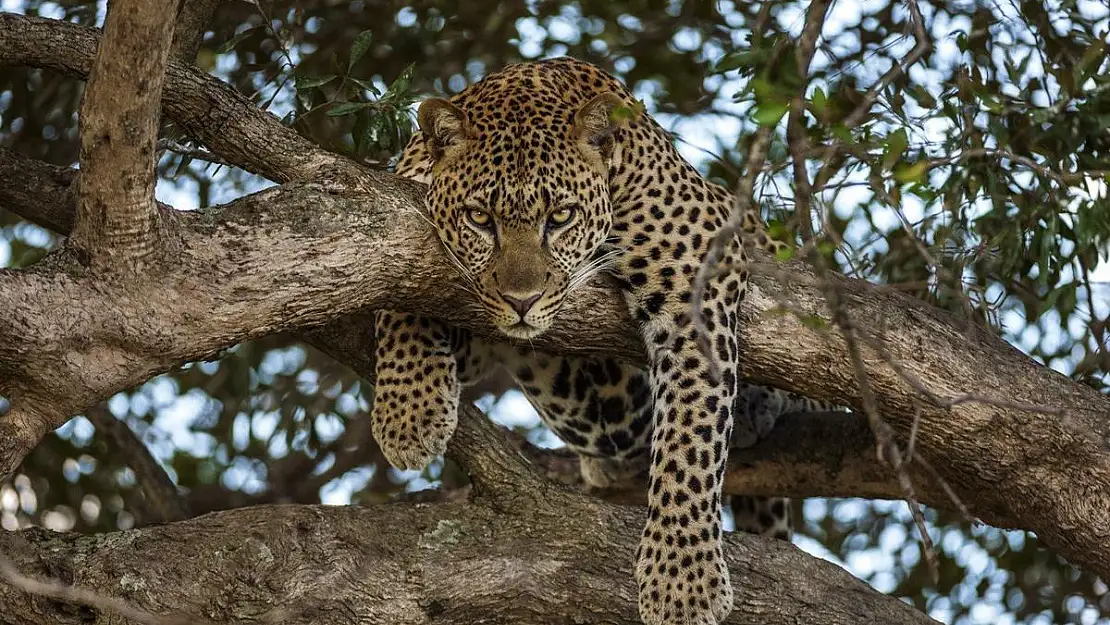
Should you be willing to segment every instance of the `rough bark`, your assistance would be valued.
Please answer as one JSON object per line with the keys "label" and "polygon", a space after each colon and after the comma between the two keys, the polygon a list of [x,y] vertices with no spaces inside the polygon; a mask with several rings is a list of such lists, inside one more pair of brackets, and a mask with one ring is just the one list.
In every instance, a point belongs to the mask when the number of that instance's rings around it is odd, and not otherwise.
{"label": "rough bark", "polygon": [[180,4],[177,15],[171,51],[174,58],[184,63],[190,63],[195,59],[207,27],[222,0],[182,0]]}
{"label": "rough bark", "polygon": [[[638,624],[631,564],[643,509],[615,506],[572,493],[533,474],[518,458],[493,452],[504,447],[481,416],[468,411],[450,452],[467,465],[476,484],[470,501],[433,504],[403,503],[367,507],[261,506],[211,514],[188,521],[105,535],[54,534],[40,530],[0,533],[0,552],[10,554],[23,574],[54,578],[124,600],[145,611],[226,624],[251,623],[313,624],[386,623],[393,625],[490,623],[494,624],[579,623]],[[835,565],[814,559],[788,543],[735,534],[725,541],[738,600],[728,623],[855,625],[859,623],[919,624],[935,622],[896,599],[880,595]],[[28,595],[0,582],[0,625],[76,625],[96,619],[96,612]]]}
{"label": "rough bark", "polygon": [[72,247],[86,257],[85,264],[94,270],[143,271],[150,257],[167,251],[170,245],[158,235],[161,229],[154,201],[155,173],[155,146],[158,136],[162,88],[174,24],[175,0],[114,0],[108,8],[104,31],[82,100],[79,114],[81,145],[77,220],[71,239]]}
{"label": "rough bark", "polygon": [[4,181],[0,186],[0,206],[19,214],[33,208],[35,215],[34,223],[56,233],[67,234],[72,230],[76,212],[74,179],[78,176],[76,170],[51,165],[21,155],[11,150],[0,148],[0,181]]}

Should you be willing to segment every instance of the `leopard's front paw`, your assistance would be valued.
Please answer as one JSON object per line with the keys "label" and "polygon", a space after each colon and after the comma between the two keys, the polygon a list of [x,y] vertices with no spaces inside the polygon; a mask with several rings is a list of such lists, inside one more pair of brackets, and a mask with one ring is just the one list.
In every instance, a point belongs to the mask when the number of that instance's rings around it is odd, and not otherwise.
{"label": "leopard's front paw", "polygon": [[[719,547],[709,542],[698,542],[695,546],[678,549],[666,546],[665,541],[653,539],[660,533],[646,530],[637,554],[636,577],[639,587],[639,608],[640,616],[645,625],[720,625],[732,610],[733,594],[726,562]],[[684,542],[689,544],[690,534],[683,533]]]}
{"label": "leopard's front paw", "polygon": [[430,401],[402,407],[386,398],[376,398],[372,411],[372,431],[387,461],[396,468],[420,470],[446,451],[448,443],[457,426],[457,403],[448,401]]}

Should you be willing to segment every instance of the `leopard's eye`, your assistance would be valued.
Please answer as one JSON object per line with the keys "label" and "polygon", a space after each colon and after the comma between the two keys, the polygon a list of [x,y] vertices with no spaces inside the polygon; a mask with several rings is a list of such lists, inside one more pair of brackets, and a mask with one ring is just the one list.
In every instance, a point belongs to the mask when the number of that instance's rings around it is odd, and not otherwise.
{"label": "leopard's eye", "polygon": [[492,217],[490,213],[484,210],[478,209],[469,209],[467,212],[467,217],[471,223],[480,228],[486,229],[489,228],[492,222]]}
{"label": "leopard's eye", "polygon": [[548,217],[548,225],[551,227],[559,227],[567,224],[572,220],[576,213],[576,206],[564,206],[551,213]]}

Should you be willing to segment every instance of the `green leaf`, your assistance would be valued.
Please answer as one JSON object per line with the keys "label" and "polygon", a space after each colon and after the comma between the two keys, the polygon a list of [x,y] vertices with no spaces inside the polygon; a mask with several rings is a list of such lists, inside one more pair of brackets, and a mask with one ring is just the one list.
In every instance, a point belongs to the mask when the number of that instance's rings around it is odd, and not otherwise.
{"label": "green leaf", "polygon": [[886,149],[882,163],[883,169],[890,169],[894,164],[898,162],[908,145],[908,139],[906,131],[900,127],[899,129],[890,134],[887,140]]}
{"label": "green leaf", "polygon": [[776,126],[789,108],[786,103],[774,102],[765,102],[756,106],[752,118],[762,126]]}
{"label": "green leaf", "polygon": [[837,246],[831,241],[823,240],[818,242],[816,246],[817,251],[823,256],[831,259],[837,251]]}
{"label": "green leaf", "polygon": [[355,116],[355,121],[352,127],[352,137],[354,144],[354,154],[360,158],[366,155],[369,144],[369,119],[373,117],[372,112],[368,112],[361,114]]}
{"label": "green leaf", "polygon": [[1090,77],[1091,73],[1099,68],[1107,55],[1108,43],[1100,38],[1093,41],[1080,59],[1075,69],[1076,84],[1080,84]]}
{"label": "green leaf", "polygon": [[795,252],[794,247],[784,247],[776,252],[775,257],[777,261],[781,262],[785,262],[790,260],[793,256]]}
{"label": "green leaf", "polygon": [[811,98],[811,103],[814,112],[818,118],[824,118],[827,108],[828,98],[824,91],[820,88],[816,88]]}
{"label": "green leaf", "polygon": [[378,143],[382,149],[392,151],[402,146],[396,145],[398,133],[396,121],[393,115],[387,114],[377,116],[381,121],[380,128],[376,129],[378,133]]}
{"label": "green leaf", "polygon": [[299,91],[306,90],[324,85],[334,80],[337,76],[333,74],[316,77],[298,77],[296,80],[296,90]]}
{"label": "green leaf", "polygon": [[757,77],[750,80],[751,89],[757,102],[763,102],[770,99],[784,99],[779,97],[779,89],[777,85],[763,77]]}
{"label": "green leaf", "polygon": [[350,72],[354,65],[364,56],[371,46],[372,40],[372,31],[368,30],[364,30],[357,35],[352,44],[348,61],[347,71]]}
{"label": "green leaf", "polygon": [[789,237],[789,233],[784,222],[777,219],[768,219],[766,225],[767,234],[773,239],[778,240],[785,240]]}
{"label": "green leaf", "polygon": [[750,65],[750,52],[746,50],[728,53],[716,61],[710,70],[710,73],[723,73]]}
{"label": "green leaf", "polygon": [[415,64],[410,64],[389,86],[383,98],[395,98],[407,92],[413,75]]}
{"label": "green leaf", "polygon": [[327,115],[333,117],[344,116],[375,105],[374,103],[368,102],[345,102],[327,111]]}
{"label": "green leaf", "polygon": [[833,126],[830,131],[835,138],[847,143],[854,141],[851,131],[846,127],[838,123],[837,125]]}
{"label": "green leaf", "polygon": [[261,27],[252,27],[254,28],[247,29],[235,35],[217,48],[217,53],[221,54],[229,52],[238,44],[253,34]]}
{"label": "green leaf", "polygon": [[352,77],[348,77],[349,80],[355,83],[361,88],[370,92],[375,96],[380,97],[381,95],[381,91],[372,81],[360,79]]}
{"label": "green leaf", "polygon": [[893,169],[893,177],[899,183],[919,183],[924,182],[926,174],[928,170],[928,164],[922,160],[915,163],[898,163]]}

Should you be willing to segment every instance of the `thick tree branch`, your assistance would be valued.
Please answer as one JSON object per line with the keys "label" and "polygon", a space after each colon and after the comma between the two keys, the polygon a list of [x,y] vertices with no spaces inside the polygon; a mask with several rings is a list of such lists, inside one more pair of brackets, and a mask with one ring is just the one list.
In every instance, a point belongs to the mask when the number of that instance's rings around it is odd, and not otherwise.
{"label": "thick tree branch", "polygon": [[[610,505],[574,493],[542,479],[509,454],[491,425],[472,409],[466,409],[451,451],[469,457],[476,479],[510,479],[515,487],[497,497],[437,504],[405,503],[367,507],[262,506],[212,514],[185,522],[97,536],[30,531],[0,533],[0,553],[7,554],[24,574],[53,578],[99,595],[101,607],[118,608],[122,599],[132,610],[232,625],[240,623],[345,624],[354,621],[395,624],[526,624],[559,622],[639,624],[630,565],[644,510]],[[815,559],[785,542],[731,534],[725,547],[738,599],[728,623],[854,625],[858,623],[921,624],[935,622],[896,598],[883,596],[833,564]],[[0,625],[76,625],[88,616],[71,607],[28,595],[16,587],[0,584]]]}
{"label": "thick tree branch", "polygon": [[[276,117],[254,106],[232,87],[186,63],[171,62],[167,69],[163,94],[163,112],[174,120],[187,135],[199,141],[227,161],[249,171],[278,182],[332,179],[354,184],[361,180],[361,170],[355,163],[324,150],[280,123]],[[51,69],[82,80],[88,76],[100,37],[99,31],[60,21],[0,12],[0,65],[22,65]]]}
{"label": "thick tree branch", "polygon": [[159,235],[160,226],[154,200],[155,174],[155,145],[158,135],[162,88],[174,24],[175,0],[114,0],[109,6],[104,29],[80,108],[81,149],[77,220],[70,241],[73,246],[87,256],[87,263],[96,270],[138,271],[153,254],[166,252],[167,245]]}
{"label": "thick tree branch", "polygon": [[192,63],[196,56],[206,30],[221,0],[185,0],[180,3],[171,51],[173,58],[185,64]]}
{"label": "thick tree branch", "polygon": [[75,187],[73,183],[77,176],[77,170],[51,165],[35,159],[28,158],[9,149],[0,148],[0,195],[0,207],[10,210],[36,224],[57,233],[68,235],[73,227],[76,211]]}
{"label": "thick tree branch", "polygon": [[[897,477],[890,468],[876,457],[874,437],[865,416],[855,413],[829,412],[788,414],[780,417],[770,435],[755,447],[731,452],[725,486],[725,493],[799,498],[836,496],[897,500],[903,496]],[[521,452],[550,478],[585,489],[580,479],[577,456],[566,449],[549,450],[533,447],[522,437],[516,437]],[[923,503],[939,508],[952,508],[949,496],[924,467],[909,466],[910,473],[919,489]],[[602,491],[588,490],[614,503],[645,505],[645,481],[635,481]]]}
{"label": "thick tree branch", "polygon": [[[483,315],[472,307],[448,262],[418,211],[422,187],[385,174],[371,173],[379,182],[362,192],[342,192],[310,186],[289,186],[251,195],[221,209],[174,215],[185,244],[174,274],[164,281],[103,286],[67,274],[65,254],[54,254],[27,272],[0,271],[0,299],[7,306],[0,329],[0,392],[37,408],[36,416],[21,411],[21,430],[9,416],[0,420],[0,441],[13,441],[0,457],[0,474],[10,472],[42,434],[96,401],[187,361],[204,359],[237,342],[282,329],[305,331],[319,345],[366,376],[372,371],[370,333],[364,310],[390,308],[431,314],[486,334],[492,332]],[[843,293],[846,306],[864,337],[864,359],[883,414],[905,442],[917,408],[922,408],[917,448],[980,518],[994,525],[1032,529],[1074,562],[1110,577],[1110,419],[1110,399],[1035,363],[992,334],[893,290],[832,276]],[[842,340],[834,333],[816,331],[792,314],[781,314],[778,302],[787,301],[799,313],[827,319],[822,284],[805,265],[754,264],[755,291],[741,309],[749,320],[740,331],[745,370],[754,380],[843,404],[858,404],[853,372]],[[608,353],[642,363],[641,343],[618,296],[602,285],[580,289],[571,297],[552,330],[533,342],[537,349],[566,353]],[[904,376],[910,375],[939,398],[987,395],[1007,402],[930,403]],[[1039,405],[1064,410],[1065,418],[1024,411],[1020,405]],[[44,397],[43,389],[69,388],[64,397]],[[27,216],[37,211],[26,205],[16,211]]]}

